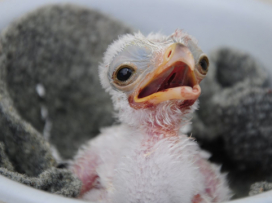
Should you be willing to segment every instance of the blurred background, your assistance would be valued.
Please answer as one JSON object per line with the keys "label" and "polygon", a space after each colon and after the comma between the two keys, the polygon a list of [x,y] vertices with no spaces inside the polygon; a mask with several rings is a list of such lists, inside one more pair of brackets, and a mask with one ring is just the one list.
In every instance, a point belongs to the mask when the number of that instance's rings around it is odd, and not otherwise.
{"label": "blurred background", "polygon": [[183,29],[197,38],[201,47],[206,51],[210,50],[221,45],[226,45],[239,48],[253,54],[258,58],[268,67],[272,62],[271,52],[272,42],[271,38],[272,34],[272,4],[271,0],[209,0],[205,1],[197,0],[192,1],[180,0],[171,0],[167,1],[159,0],[140,0],[136,1],[114,0],[116,1],[104,0],[99,1],[91,0],[42,0],[38,1],[26,0],[23,2],[19,0],[1,0],[0,3],[0,30],[7,26],[12,20],[31,10],[45,4],[56,3],[56,2],[63,3],[69,2],[100,10],[105,14],[108,14],[132,27],[136,30],[139,30],[145,34],[152,32],[161,32],[168,35],[178,28]]}

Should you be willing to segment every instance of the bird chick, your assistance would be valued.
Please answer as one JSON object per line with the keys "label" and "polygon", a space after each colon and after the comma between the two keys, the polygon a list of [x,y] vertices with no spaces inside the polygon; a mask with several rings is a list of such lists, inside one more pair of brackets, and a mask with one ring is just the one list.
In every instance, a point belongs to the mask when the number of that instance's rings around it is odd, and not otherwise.
{"label": "bird chick", "polygon": [[178,29],[173,35],[167,36],[159,34],[151,34],[146,37],[140,33],[122,36],[109,47],[105,54],[103,63],[99,67],[101,84],[111,96],[116,112],[116,116],[121,124],[103,129],[100,135],[88,143],[79,151],[71,165],[70,168],[82,182],[81,197],[86,200],[97,202],[124,203],[191,203],[220,202],[226,200],[231,196],[226,183],[225,176],[220,174],[219,168],[206,160],[194,140],[180,133],[179,129],[188,123],[193,112],[197,107],[197,100],[201,91],[199,84],[208,72],[209,60],[197,45],[196,39]]}

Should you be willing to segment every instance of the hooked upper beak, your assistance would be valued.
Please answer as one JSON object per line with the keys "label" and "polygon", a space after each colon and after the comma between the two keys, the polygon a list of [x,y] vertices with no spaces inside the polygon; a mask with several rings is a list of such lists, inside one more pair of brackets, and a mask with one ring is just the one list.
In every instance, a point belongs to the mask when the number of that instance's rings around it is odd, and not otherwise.
{"label": "hooked upper beak", "polygon": [[196,78],[194,70],[195,66],[195,62],[192,54],[189,49],[185,46],[179,43],[174,43],[168,47],[163,56],[163,62],[151,73],[147,74],[145,78],[134,93],[130,96],[129,101],[130,105],[134,108],[138,108],[149,107],[168,100],[195,100],[200,96],[201,90]]}

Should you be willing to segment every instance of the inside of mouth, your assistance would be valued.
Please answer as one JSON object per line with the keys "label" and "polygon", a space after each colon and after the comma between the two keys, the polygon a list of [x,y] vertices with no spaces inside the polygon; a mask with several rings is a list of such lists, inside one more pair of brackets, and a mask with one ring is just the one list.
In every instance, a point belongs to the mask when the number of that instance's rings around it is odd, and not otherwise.
{"label": "inside of mouth", "polygon": [[193,77],[192,73],[189,68],[188,65],[180,61],[175,63],[155,78],[146,86],[142,89],[140,91],[138,98],[143,98],[158,92],[166,91],[168,89],[183,86],[189,86],[193,88],[195,81]]}

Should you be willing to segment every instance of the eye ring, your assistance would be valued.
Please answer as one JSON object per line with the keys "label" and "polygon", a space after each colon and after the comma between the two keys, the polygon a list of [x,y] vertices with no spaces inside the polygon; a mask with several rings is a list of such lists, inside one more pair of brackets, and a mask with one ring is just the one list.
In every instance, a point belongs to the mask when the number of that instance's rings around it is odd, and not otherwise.
{"label": "eye ring", "polygon": [[125,86],[131,84],[135,76],[136,68],[131,64],[121,64],[114,72],[112,78],[114,83],[120,86]]}
{"label": "eye ring", "polygon": [[207,56],[205,55],[204,55],[200,57],[198,65],[199,68],[198,69],[201,74],[206,75],[209,69],[209,60]]}

